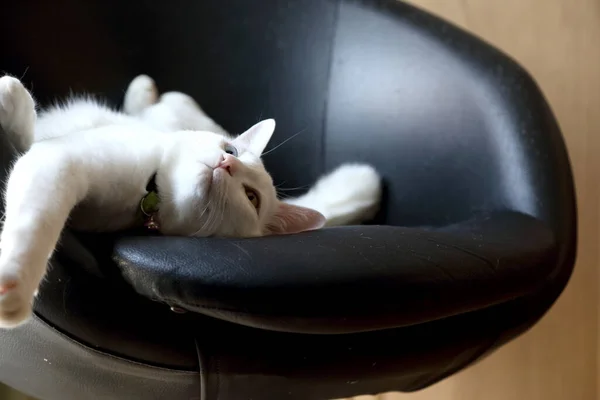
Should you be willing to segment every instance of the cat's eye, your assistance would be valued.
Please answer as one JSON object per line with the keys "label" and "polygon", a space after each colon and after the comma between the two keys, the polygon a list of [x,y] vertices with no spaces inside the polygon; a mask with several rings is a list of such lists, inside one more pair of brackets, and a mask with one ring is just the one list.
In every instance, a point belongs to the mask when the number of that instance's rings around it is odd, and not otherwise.
{"label": "cat's eye", "polygon": [[224,148],[225,153],[232,155],[237,158],[238,154],[237,148],[230,144],[226,144],[225,143]]}
{"label": "cat's eye", "polygon": [[260,206],[260,200],[257,194],[254,190],[248,188],[247,187],[245,192],[248,199],[254,207],[258,210]]}

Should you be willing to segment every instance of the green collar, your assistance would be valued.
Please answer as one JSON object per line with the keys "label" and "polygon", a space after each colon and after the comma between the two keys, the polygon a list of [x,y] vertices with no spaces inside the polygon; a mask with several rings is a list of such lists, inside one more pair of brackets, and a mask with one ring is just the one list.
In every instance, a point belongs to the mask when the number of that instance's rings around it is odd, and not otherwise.
{"label": "green collar", "polygon": [[160,226],[156,220],[156,214],[159,212],[160,200],[155,180],[156,180],[156,174],[154,174],[147,186],[147,194],[141,199],[140,204],[141,217],[144,227],[150,230],[159,230]]}

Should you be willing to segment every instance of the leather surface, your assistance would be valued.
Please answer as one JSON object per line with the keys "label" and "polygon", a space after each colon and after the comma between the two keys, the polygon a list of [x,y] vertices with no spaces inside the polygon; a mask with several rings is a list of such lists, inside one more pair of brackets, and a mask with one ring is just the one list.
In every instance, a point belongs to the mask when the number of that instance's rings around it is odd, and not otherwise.
{"label": "leather surface", "polygon": [[[159,3],[148,0],[128,1],[24,0],[2,4],[7,17],[0,25],[1,69],[23,77],[43,104],[72,90],[100,93],[117,105],[130,78],[142,72],[154,76],[162,90],[184,90],[196,98],[208,113],[231,132],[239,132],[260,118],[275,117],[279,126],[271,148],[299,131],[303,133],[266,157],[266,165],[281,186],[305,188],[320,174],[345,161],[363,160],[376,165],[386,180],[385,204],[374,226],[337,229],[289,237],[242,241],[81,234],[67,231],[34,308],[39,319],[17,331],[0,332],[0,379],[41,399],[112,399],[159,398],[215,400],[262,399],[325,399],[396,390],[407,391],[425,387],[459,370],[527,330],[548,310],[566,285],[572,271],[576,245],[576,217],[573,184],[564,143],[550,109],[532,79],[515,62],[483,42],[423,12],[393,0],[261,1],[261,6],[241,0]],[[14,153],[0,134],[0,165],[7,170]],[[179,315],[168,310],[171,302],[199,311]],[[426,238],[441,241],[448,246],[439,250]],[[51,367],[45,364],[46,353],[59,361]],[[499,260],[495,271],[482,259]],[[245,310],[262,313],[259,318],[238,312]]]}
{"label": "leather surface", "polygon": [[105,353],[93,348],[83,346],[58,332],[36,317],[25,325],[10,331],[3,331],[1,335],[2,351],[2,361],[0,367],[2,374],[2,381],[37,399],[52,400],[95,400],[118,399],[145,400],[179,399],[200,400],[202,395],[198,371],[186,371],[152,367]]}
{"label": "leather surface", "polygon": [[515,213],[499,213],[475,219],[443,231],[385,226],[341,227],[295,235],[240,240],[163,237],[126,237],[116,242],[115,257],[124,277],[140,294],[169,305],[255,327],[294,332],[317,333],[347,333],[405,326],[483,308],[529,294],[537,289],[553,271],[557,248],[551,231],[536,219]]}
{"label": "leather surface", "polygon": [[572,218],[565,218],[563,211],[573,212],[572,181],[562,136],[544,98],[529,75],[514,61],[490,46],[483,45],[478,39],[439,22],[437,18],[395,1],[345,1],[340,8],[333,52],[325,140],[325,167],[331,169],[345,161],[359,160],[371,163],[382,172],[387,183],[387,206],[381,220],[387,224],[406,226],[442,226],[470,219],[475,213],[502,209],[517,210],[545,221],[565,243],[572,235]]}

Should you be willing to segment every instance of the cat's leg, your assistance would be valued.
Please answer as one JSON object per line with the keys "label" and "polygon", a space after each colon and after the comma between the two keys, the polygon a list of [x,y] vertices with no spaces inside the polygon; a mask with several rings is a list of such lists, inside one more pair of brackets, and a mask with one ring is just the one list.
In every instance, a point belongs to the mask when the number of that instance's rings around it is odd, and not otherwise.
{"label": "cat's leg", "polygon": [[[13,327],[26,320],[31,314],[33,297],[46,271],[48,259],[54,249],[71,210],[77,202],[84,198],[87,190],[87,183],[81,167],[74,164],[73,159],[67,156],[66,148],[43,144],[38,144],[18,160],[14,167],[7,184],[5,196],[6,203],[4,221],[0,238],[0,327]],[[32,103],[22,97],[29,95],[24,88],[16,89],[17,83],[0,86],[0,97],[6,101],[0,105],[0,116],[19,116],[29,120],[34,112]],[[17,125],[27,125],[26,121],[13,121]],[[9,104],[12,109],[8,110],[4,108],[4,104]]]}
{"label": "cat's leg", "polygon": [[81,175],[81,170],[58,153],[38,151],[36,146],[31,151],[25,154],[16,164],[7,184],[6,197],[5,219],[0,237],[0,327],[13,327],[26,320],[31,314],[33,296],[46,272],[48,259],[56,246],[61,232],[73,207],[84,198],[87,189],[85,180]]}
{"label": "cat's leg", "polygon": [[146,109],[156,103],[158,98],[158,91],[155,83],[153,79],[146,75],[140,75],[134,78],[127,88],[124,99],[123,110],[126,114],[133,116],[138,116]]}
{"label": "cat's leg", "polygon": [[363,164],[344,164],[328,174],[320,178],[306,194],[296,198],[284,200],[284,202],[314,209],[322,213],[327,220],[326,226],[336,226],[362,223],[373,218],[380,206],[382,188],[381,183],[381,178],[373,167]]}
{"label": "cat's leg", "polygon": [[188,130],[203,131],[208,131],[221,134],[228,134],[225,130],[204,112],[192,97],[180,92],[168,92],[161,95],[158,102],[144,110],[140,116],[142,120],[149,124],[156,129],[168,131]]}
{"label": "cat's leg", "polygon": [[12,143],[18,151],[23,152],[27,151],[31,146],[34,140],[34,132],[36,119],[35,102],[30,94],[18,79],[10,76],[4,76],[0,78],[0,124]]}
{"label": "cat's leg", "polygon": [[174,91],[165,93],[158,97],[158,90],[153,79],[145,75],[140,75],[132,80],[125,94],[123,111],[127,114],[137,117],[153,128],[162,131],[172,131],[187,130],[208,131],[223,134],[228,134],[225,130],[206,114],[193,98],[186,94]]}

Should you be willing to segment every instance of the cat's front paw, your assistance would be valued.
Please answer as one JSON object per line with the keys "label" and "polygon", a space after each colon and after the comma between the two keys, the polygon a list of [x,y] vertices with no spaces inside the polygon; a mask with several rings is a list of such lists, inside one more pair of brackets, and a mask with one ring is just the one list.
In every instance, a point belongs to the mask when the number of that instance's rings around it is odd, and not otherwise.
{"label": "cat's front paw", "polygon": [[11,76],[4,76],[0,78],[0,124],[6,129],[24,119],[35,119],[35,103],[31,95],[21,82],[20,80]]}
{"label": "cat's front paw", "polygon": [[30,93],[18,79],[11,76],[4,76],[0,78],[0,124],[18,150],[23,151],[27,151],[33,142],[34,128],[36,117],[35,102]]}
{"label": "cat's front paw", "polygon": [[129,85],[125,95],[123,109],[126,114],[131,115],[138,115],[147,108],[157,102],[158,96],[158,90],[153,79],[146,75],[140,75],[135,78],[132,81]]}
{"label": "cat's front paw", "polygon": [[373,166],[365,164],[350,163],[342,165],[320,179],[311,191],[312,195],[321,203],[328,220],[327,225],[332,226],[362,223],[374,217],[379,208],[382,194],[382,184],[380,176]]}
{"label": "cat's front paw", "polygon": [[159,100],[153,111],[157,113],[159,118],[163,118],[167,115],[171,117],[176,122],[176,126],[172,126],[177,130],[182,129],[187,130],[208,131],[221,134],[226,134],[226,131],[209,116],[191,96],[181,92],[171,91],[161,95]]}
{"label": "cat's front paw", "polygon": [[0,328],[14,328],[27,321],[32,313],[32,308],[34,293],[25,283],[22,279],[14,276],[7,275],[5,276],[0,276]]}

